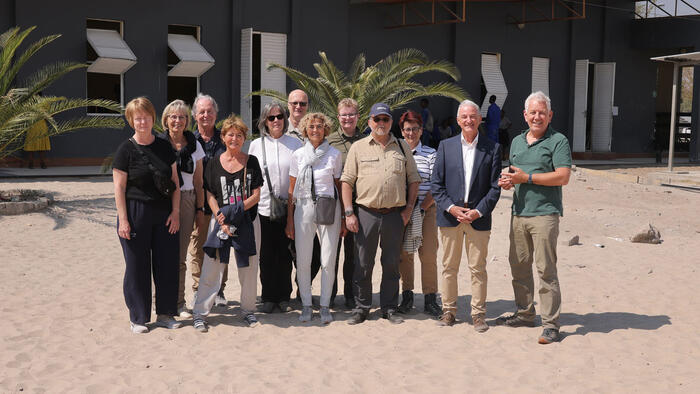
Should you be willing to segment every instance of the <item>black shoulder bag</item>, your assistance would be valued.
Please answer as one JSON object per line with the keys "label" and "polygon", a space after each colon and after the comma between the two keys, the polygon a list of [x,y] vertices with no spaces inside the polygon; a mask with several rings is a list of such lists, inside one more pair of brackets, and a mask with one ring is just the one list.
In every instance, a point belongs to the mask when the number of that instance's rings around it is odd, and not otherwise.
{"label": "black shoulder bag", "polygon": [[260,138],[261,138],[263,161],[263,166],[270,197],[270,220],[276,222],[283,222],[286,220],[287,212],[287,200],[276,196],[273,191],[271,185],[266,158],[265,137],[263,134]]}
{"label": "black shoulder bag", "polygon": [[168,167],[164,162],[154,155],[145,152],[137,142],[132,138],[129,139],[139,153],[145,160],[152,175],[155,187],[162,196],[166,198],[171,198],[175,190],[176,186],[171,178],[171,174],[158,169],[153,163],[154,162],[162,168]]}

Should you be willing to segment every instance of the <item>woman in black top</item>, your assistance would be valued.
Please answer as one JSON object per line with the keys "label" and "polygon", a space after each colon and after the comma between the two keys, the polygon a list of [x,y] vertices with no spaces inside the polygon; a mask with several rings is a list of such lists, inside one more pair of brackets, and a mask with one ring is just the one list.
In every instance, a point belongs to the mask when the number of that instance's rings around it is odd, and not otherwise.
{"label": "woman in black top", "polygon": [[[207,197],[207,201],[213,213],[209,228],[209,238],[217,221],[225,235],[217,235],[221,238],[236,236],[240,238],[254,236],[256,249],[256,254],[248,258],[248,266],[240,266],[237,260],[238,275],[241,288],[241,298],[240,303],[244,321],[251,327],[258,323],[254,313],[256,306],[257,281],[260,247],[260,224],[257,218],[257,205],[260,199],[260,188],[264,183],[257,157],[243,153],[241,149],[246,139],[248,128],[239,116],[232,115],[223,122],[220,135],[227,150],[207,163],[204,174],[204,187]],[[209,314],[220,286],[226,264],[220,262],[219,256],[213,258],[205,253],[198,289],[193,308],[194,320],[194,328],[202,333],[208,331],[205,318]],[[242,234],[243,228],[234,229],[225,223],[222,211],[225,207],[241,203],[245,212],[253,222],[253,234]],[[232,249],[230,256],[236,256]]]}
{"label": "woman in black top", "polygon": [[[140,97],[129,101],[125,111],[126,119],[135,132],[131,138],[120,145],[114,157],[113,166],[113,178],[118,219],[118,233],[126,263],[123,289],[126,303],[130,313],[131,330],[135,333],[149,332],[146,326],[151,317],[151,269],[156,289],[156,326],[176,329],[182,325],[171,317],[176,314],[178,291],[178,240],[180,193],[174,151],[168,142],[153,135],[152,130],[155,118],[155,110],[148,98]],[[156,171],[165,176],[169,175],[175,185],[172,195],[168,197],[159,191],[154,180]]]}

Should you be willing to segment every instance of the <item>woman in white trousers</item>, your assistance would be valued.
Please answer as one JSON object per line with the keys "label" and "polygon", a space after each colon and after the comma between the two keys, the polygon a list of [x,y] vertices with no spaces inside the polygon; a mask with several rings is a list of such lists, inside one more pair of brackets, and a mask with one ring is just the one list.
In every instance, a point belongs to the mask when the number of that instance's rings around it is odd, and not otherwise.
{"label": "woman in white trousers", "polygon": [[[322,323],[328,324],[333,320],[329,307],[335,275],[335,260],[339,236],[344,236],[346,231],[341,215],[340,186],[339,181],[342,171],[342,158],[340,152],[329,145],[326,139],[332,127],[330,119],[321,113],[308,113],[300,122],[300,130],[306,141],[305,145],[294,152],[292,165],[290,167],[290,179],[287,224],[285,231],[288,237],[295,241],[297,256],[297,274],[299,290],[303,306],[299,320],[306,323],[312,319],[311,275],[310,270],[314,236],[318,235],[321,247],[321,281],[320,314]],[[335,199],[335,210],[332,224],[316,224],[316,197],[330,197]]]}

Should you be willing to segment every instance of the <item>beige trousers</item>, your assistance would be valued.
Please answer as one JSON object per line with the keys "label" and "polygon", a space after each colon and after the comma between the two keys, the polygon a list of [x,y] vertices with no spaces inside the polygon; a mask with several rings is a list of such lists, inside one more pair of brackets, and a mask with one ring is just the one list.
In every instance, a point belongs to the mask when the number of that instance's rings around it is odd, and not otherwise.
{"label": "beige trousers", "polygon": [[[434,204],[426,210],[423,218],[422,237],[423,237],[421,246],[418,250],[419,259],[421,263],[421,282],[423,294],[432,294],[437,293],[438,289],[437,272],[437,258],[438,242],[436,218],[436,205]],[[414,253],[409,253],[402,251],[400,259],[399,269],[401,277],[402,291],[412,291],[414,288]]]}
{"label": "beige trousers", "polygon": [[194,225],[195,215],[195,204],[196,196],[194,190],[181,191],[180,196],[180,218],[179,241],[179,274],[178,297],[178,301],[177,305],[178,309],[185,306],[185,300],[184,295],[186,274],[187,266],[186,262],[188,246]]}
{"label": "beige trousers", "polygon": [[440,227],[441,239],[444,251],[443,260],[443,289],[442,293],[443,311],[456,315],[458,292],[458,275],[462,252],[462,244],[465,247],[471,276],[471,288],[472,292],[471,307],[471,316],[484,315],[486,311],[487,283],[486,258],[488,251],[488,244],[490,236],[490,231],[476,231],[469,223],[461,223],[455,227]]}
{"label": "beige trousers", "polygon": [[[188,264],[190,267],[193,283],[192,287],[194,292],[198,290],[199,283],[203,262],[204,255],[203,246],[206,241],[208,234],[207,228],[199,229],[195,222],[188,244],[187,254]],[[224,290],[228,275],[228,266],[227,264],[223,272],[223,278],[221,282],[221,291]],[[204,222],[208,224],[210,222],[212,215],[205,214]]]}
{"label": "beige trousers", "polygon": [[511,220],[509,262],[511,269],[515,301],[518,315],[533,321],[535,317],[534,296],[534,283],[532,265],[534,261],[540,280],[539,292],[540,300],[540,312],[544,328],[552,328],[559,329],[559,319],[561,307],[561,294],[556,265],[557,259],[556,246],[559,230],[559,214],[529,217],[519,216],[512,216]]}

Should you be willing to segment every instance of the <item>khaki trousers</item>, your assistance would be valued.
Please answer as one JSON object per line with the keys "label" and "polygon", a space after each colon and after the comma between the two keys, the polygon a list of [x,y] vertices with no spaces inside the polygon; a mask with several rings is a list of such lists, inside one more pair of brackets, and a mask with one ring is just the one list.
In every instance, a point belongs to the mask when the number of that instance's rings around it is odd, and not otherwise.
{"label": "khaki trousers", "polygon": [[[423,294],[432,294],[437,293],[438,289],[437,276],[437,258],[438,242],[436,218],[436,205],[434,204],[426,210],[423,218],[422,237],[423,237],[421,246],[418,250],[419,259],[421,263],[421,282]],[[414,253],[408,253],[402,250],[400,260],[399,268],[402,286],[402,291],[412,291],[414,288]]]}
{"label": "khaki trousers", "polygon": [[196,196],[194,190],[180,191],[180,218],[179,241],[180,248],[179,253],[179,274],[178,297],[178,301],[177,305],[178,309],[185,306],[184,290],[185,288],[187,250],[189,245],[190,239],[194,225],[195,215],[195,204]]}
{"label": "khaki trousers", "polygon": [[[204,228],[200,229],[195,223],[188,243],[187,256],[193,281],[192,289],[197,292],[202,268],[204,255],[203,246],[208,235],[208,229]],[[228,265],[226,265],[223,274],[220,291],[224,290],[228,275]],[[210,222],[212,215],[210,214],[205,214],[204,222],[208,224]]]}
{"label": "khaki trousers", "polygon": [[515,302],[518,310],[516,314],[533,321],[535,317],[534,296],[534,283],[532,269],[532,265],[534,261],[540,280],[539,294],[540,298],[540,312],[544,328],[552,328],[559,329],[559,319],[561,307],[561,295],[556,265],[557,259],[556,246],[559,230],[559,214],[529,217],[519,216],[511,216],[509,263],[511,268]]}
{"label": "khaki trousers", "polygon": [[487,283],[486,258],[488,251],[488,244],[490,236],[490,231],[477,231],[468,223],[461,223],[455,227],[440,227],[441,239],[444,251],[443,260],[443,289],[442,293],[443,311],[456,315],[458,292],[458,275],[462,252],[462,244],[465,247],[471,276],[471,288],[472,292],[471,307],[471,316],[484,315],[486,311]]}

